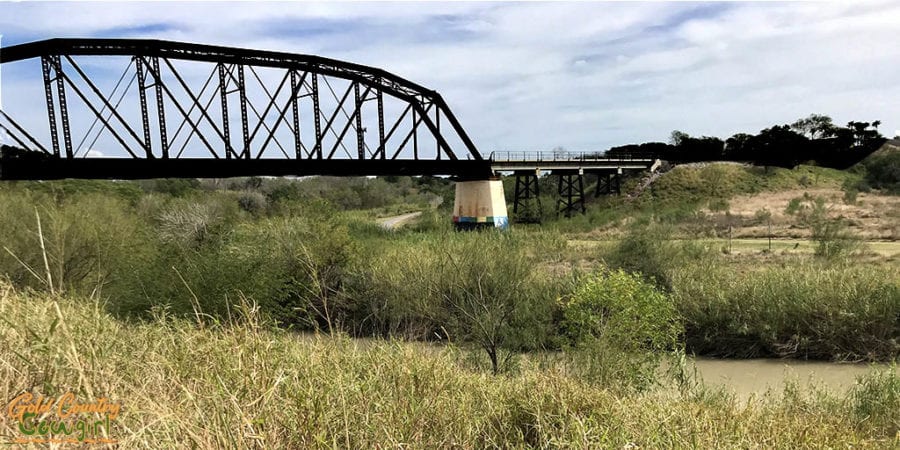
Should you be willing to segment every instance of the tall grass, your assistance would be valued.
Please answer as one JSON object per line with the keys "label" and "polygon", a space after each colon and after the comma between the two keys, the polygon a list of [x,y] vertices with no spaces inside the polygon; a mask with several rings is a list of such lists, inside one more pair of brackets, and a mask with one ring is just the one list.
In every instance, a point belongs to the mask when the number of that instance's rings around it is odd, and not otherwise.
{"label": "tall grass", "polygon": [[767,356],[846,360],[891,360],[900,356],[900,273],[895,266],[863,266],[843,264],[835,265],[810,261],[785,267],[759,267],[741,270],[714,262],[684,266],[672,272],[673,295],[684,320],[686,329],[685,337],[688,348],[698,353],[720,356],[754,357]]}
{"label": "tall grass", "polygon": [[[878,407],[865,410],[855,393],[847,397],[789,396],[742,404],[726,396],[658,391],[639,395],[618,395],[555,371],[525,366],[515,375],[496,377],[460,368],[458,352],[451,347],[432,347],[377,340],[361,342],[341,337],[294,335],[269,327],[251,303],[239,300],[228,321],[176,319],[159,309],[153,319],[139,324],[124,324],[105,313],[103,304],[91,299],[56,298],[41,294],[16,293],[6,283],[0,284],[0,313],[5,321],[0,333],[0,397],[8,399],[25,390],[52,396],[70,390],[85,398],[107,397],[124,405],[122,415],[114,422],[110,436],[126,448],[315,448],[454,447],[463,448],[512,447],[646,448],[847,447],[889,447],[896,444],[894,414],[900,406],[880,380],[863,388],[867,403]],[[16,425],[5,418],[0,423],[3,441],[21,437]],[[863,420],[880,410],[879,420]]]}

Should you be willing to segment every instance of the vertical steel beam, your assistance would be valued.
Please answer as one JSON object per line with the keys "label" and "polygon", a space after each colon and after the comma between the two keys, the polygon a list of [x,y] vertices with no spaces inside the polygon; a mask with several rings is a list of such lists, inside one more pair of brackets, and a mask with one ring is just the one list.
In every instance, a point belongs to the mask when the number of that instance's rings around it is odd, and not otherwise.
{"label": "vertical steel beam", "polygon": [[244,69],[244,65],[238,65],[238,85],[240,101],[243,144],[243,157],[250,160],[250,142],[249,127],[247,105],[246,86],[245,82]]}
{"label": "vertical steel beam", "polygon": [[292,122],[295,141],[295,156],[298,160],[302,158],[302,146],[300,124],[300,116],[298,103],[299,101],[298,93],[301,86],[298,83],[295,69],[291,69],[291,78],[292,96],[290,100],[292,108]]}
{"label": "vertical steel beam", "polygon": [[142,124],[144,139],[144,149],[147,158],[153,158],[151,143],[149,115],[146,92],[146,82],[143,64],[140,57],[136,57],[134,58],[137,75],[139,97],[139,101],[141,110]]}
{"label": "vertical steel beam", "polygon": [[163,94],[163,83],[160,70],[158,57],[152,57],[150,62],[153,72],[151,75],[154,77],[154,84],[159,124],[160,142],[163,159],[169,159],[169,143],[167,133],[167,128],[165,112],[165,100]]}
{"label": "vertical steel beam", "polygon": [[312,78],[312,92],[314,117],[315,137],[315,143],[314,150],[317,159],[322,159],[322,144],[321,113],[320,108],[318,86],[318,75],[313,71]]}
{"label": "vertical steel beam", "polygon": [[412,133],[414,160],[418,160],[418,148],[417,141],[418,143],[417,134],[417,127],[419,123],[419,120],[417,120],[417,111],[413,108],[412,121],[413,124],[411,133]]}
{"label": "vertical steel beam", "polygon": [[380,89],[377,92],[378,125],[379,129],[379,146],[378,148],[381,153],[381,159],[386,159],[385,142],[384,115],[383,102],[383,95]]}
{"label": "vertical steel beam", "polygon": [[513,211],[514,213],[518,213],[520,204],[522,199],[522,186],[523,182],[522,177],[516,173],[515,182],[514,204]]}
{"label": "vertical steel beam", "polygon": [[440,136],[440,108],[436,108],[435,114],[436,114],[435,124],[436,128],[436,137],[435,141],[436,145],[436,159],[439,160],[441,159],[441,141],[438,137]]}
{"label": "vertical steel beam", "polygon": [[42,56],[41,59],[43,78],[45,87],[45,91],[50,130],[53,152],[56,157],[60,157],[60,148],[58,138],[57,124],[55,110],[55,104],[52,87],[52,82],[50,74],[51,67],[49,59],[47,56]]}
{"label": "vertical steel beam", "polygon": [[[364,131],[362,128],[362,109],[363,101],[360,95],[359,83],[354,82],[355,110],[355,125],[357,137],[357,141],[358,159],[362,160],[365,159],[365,155],[364,148],[365,144],[364,139]],[[368,92],[370,88],[367,88],[366,92]]]}
{"label": "vertical steel beam", "polygon": [[220,92],[224,139],[225,143],[225,149],[226,159],[231,159],[232,157],[233,149],[231,143],[228,109],[227,94],[227,83],[225,66],[222,62],[218,63],[219,88]]}
{"label": "vertical steel beam", "polygon": [[219,81],[220,100],[221,106],[222,120],[226,159],[231,159],[233,151],[231,143],[229,111],[227,97],[228,94],[227,89],[228,82],[226,74],[225,64],[220,62],[217,66]]}

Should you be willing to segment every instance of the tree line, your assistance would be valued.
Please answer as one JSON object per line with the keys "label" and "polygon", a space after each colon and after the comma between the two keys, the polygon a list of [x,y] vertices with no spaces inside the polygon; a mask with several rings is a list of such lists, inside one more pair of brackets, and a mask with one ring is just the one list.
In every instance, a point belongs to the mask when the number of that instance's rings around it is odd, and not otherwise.
{"label": "tree line", "polygon": [[886,140],[877,129],[881,121],[866,122],[850,121],[844,128],[834,124],[832,118],[824,115],[814,114],[790,124],[776,125],[762,130],[756,134],[738,133],[725,140],[709,136],[694,137],[682,131],[673,131],[669,143],[652,142],[614,147],[605,153],[610,156],[623,156],[636,153],[648,153],[665,160],[682,163],[705,161],[740,161],[757,165],[791,168],[804,163],[839,169],[845,169],[859,162],[883,145]]}

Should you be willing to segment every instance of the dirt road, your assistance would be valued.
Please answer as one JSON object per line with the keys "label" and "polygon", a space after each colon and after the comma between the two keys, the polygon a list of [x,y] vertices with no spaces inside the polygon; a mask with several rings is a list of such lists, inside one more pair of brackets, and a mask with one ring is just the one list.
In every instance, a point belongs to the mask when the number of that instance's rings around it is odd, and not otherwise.
{"label": "dirt road", "polygon": [[377,219],[379,224],[386,229],[395,229],[403,225],[413,219],[421,215],[421,212],[415,212],[401,215]]}

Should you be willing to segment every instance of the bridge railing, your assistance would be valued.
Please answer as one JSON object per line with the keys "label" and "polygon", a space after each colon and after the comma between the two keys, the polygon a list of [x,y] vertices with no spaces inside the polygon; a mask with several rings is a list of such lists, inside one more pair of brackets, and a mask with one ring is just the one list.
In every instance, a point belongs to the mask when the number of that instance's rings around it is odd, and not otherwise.
{"label": "bridge railing", "polygon": [[556,151],[495,151],[491,153],[489,158],[491,162],[522,162],[526,161],[531,162],[583,162],[606,161],[619,161],[638,160],[645,161],[657,159],[658,156],[649,152],[617,152],[610,155],[600,151],[588,152]]}

